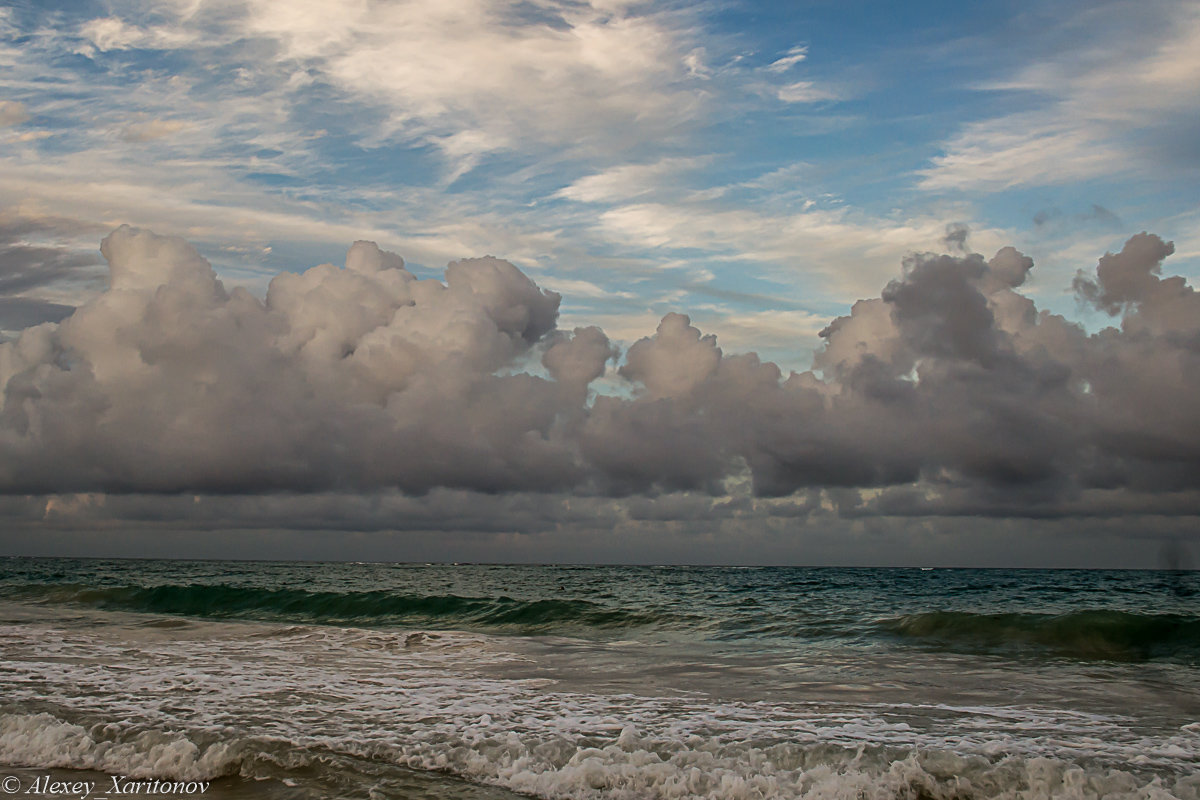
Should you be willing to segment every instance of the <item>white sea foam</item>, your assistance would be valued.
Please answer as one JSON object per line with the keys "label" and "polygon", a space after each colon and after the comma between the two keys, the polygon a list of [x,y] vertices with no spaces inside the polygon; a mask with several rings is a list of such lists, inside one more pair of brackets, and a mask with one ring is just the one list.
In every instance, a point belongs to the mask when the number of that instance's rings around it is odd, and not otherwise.
{"label": "white sea foam", "polygon": [[[400,745],[393,751],[365,748],[353,742],[327,742],[332,748],[355,755],[388,756],[406,766],[445,771],[538,797],[583,800],[764,800],[768,798],[810,798],[814,800],[859,800],[997,798],[1016,800],[1196,800],[1200,795],[1200,777],[1147,777],[1116,769],[1087,769],[1059,759],[1009,757],[998,761],[940,751],[913,751],[899,756],[882,750],[776,745],[764,748],[700,737],[673,739],[643,737],[627,725],[614,740],[602,746],[586,747],[569,738],[530,741],[517,735],[469,736],[456,742],[430,740],[415,746]],[[0,715],[0,763],[25,766],[82,768],[146,778],[206,780],[232,774],[252,774],[250,762],[273,754],[255,750],[255,741],[201,746],[181,736],[144,732],[123,743],[111,740],[112,730],[87,730],[44,713],[33,715]],[[291,759],[293,768],[309,761],[303,755]]]}
{"label": "white sea foam", "polygon": [[230,743],[218,742],[202,747],[180,734],[170,734],[152,730],[139,732],[127,741],[114,740],[113,734],[119,726],[99,724],[90,731],[79,725],[65,722],[48,713],[0,715],[0,764],[49,768],[88,769],[141,778],[170,778],[184,780],[207,780],[236,771],[239,759]]}
{"label": "white sea foam", "polygon": [[33,767],[77,767],[144,777],[206,779],[228,774],[254,775],[263,762],[294,768],[320,753],[338,754],[453,774],[539,797],[587,800],[806,798],[832,800],[1004,798],[1008,800],[1200,800],[1200,733],[1195,724],[1167,733],[1142,730],[1125,717],[1040,707],[732,702],[697,696],[650,696],[562,690],[549,679],[498,678],[492,668],[522,657],[506,640],[471,634],[203,623],[180,629],[119,625],[67,628],[40,623],[0,628],[7,671],[1,680],[10,713],[0,715],[0,763]]}

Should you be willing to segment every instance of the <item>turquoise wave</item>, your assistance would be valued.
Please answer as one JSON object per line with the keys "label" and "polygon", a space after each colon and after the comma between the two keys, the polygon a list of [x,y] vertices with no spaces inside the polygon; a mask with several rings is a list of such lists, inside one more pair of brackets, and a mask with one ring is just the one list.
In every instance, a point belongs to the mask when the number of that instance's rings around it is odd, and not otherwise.
{"label": "turquoise wave", "polygon": [[1093,609],[1057,614],[1031,613],[980,613],[941,611],[912,614],[880,622],[881,628],[892,635],[918,643],[971,651],[1041,651],[1072,658],[1132,661],[1167,658],[1192,660],[1200,655],[1200,617],[1177,614],[1155,614]]}
{"label": "turquoise wave", "polygon": [[472,629],[509,629],[528,632],[575,628],[613,629],[652,625],[662,620],[652,613],[603,606],[586,600],[564,599],[520,600],[505,596],[489,598],[452,595],[416,595],[382,591],[333,592],[286,588],[263,588],[214,584],[97,587],[78,584],[37,584],[6,588],[2,595],[10,599],[55,604],[79,605],[101,609],[215,619],[235,619],[366,626],[417,625]]}
{"label": "turquoise wave", "polygon": [[840,604],[819,608],[800,600],[748,603],[743,595],[739,602],[634,602],[613,597],[541,596],[518,598],[499,593],[489,596],[430,591],[416,587],[346,590],[182,581],[143,586],[126,582],[22,582],[0,584],[0,598],[49,605],[63,605],[177,617],[373,627],[417,627],[516,634],[559,633],[586,637],[637,628],[649,628],[677,635],[728,641],[758,640],[765,647],[800,641],[817,648],[838,642],[869,646],[882,641],[958,652],[1127,661],[1160,660],[1200,663],[1200,616],[1185,613],[1150,613],[1097,608],[1056,613],[1036,612],[980,613],[940,610],[882,618],[864,609],[855,611]]}

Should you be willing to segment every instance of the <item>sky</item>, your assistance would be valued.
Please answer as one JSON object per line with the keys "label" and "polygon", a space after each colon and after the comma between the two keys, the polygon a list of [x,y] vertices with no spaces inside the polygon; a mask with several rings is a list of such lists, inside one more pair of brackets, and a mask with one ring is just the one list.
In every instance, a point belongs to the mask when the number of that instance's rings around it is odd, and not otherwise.
{"label": "sky", "polygon": [[0,553],[231,558],[888,565],[1155,566],[1200,534],[1200,191],[1200,7],[1188,2],[729,2],[325,0],[9,1],[0,18]]}

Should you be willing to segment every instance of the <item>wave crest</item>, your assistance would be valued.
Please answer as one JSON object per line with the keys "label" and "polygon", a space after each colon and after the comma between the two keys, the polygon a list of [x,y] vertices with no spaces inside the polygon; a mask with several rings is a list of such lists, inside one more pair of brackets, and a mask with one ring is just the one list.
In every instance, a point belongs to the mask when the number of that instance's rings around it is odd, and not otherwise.
{"label": "wave crest", "polygon": [[520,600],[505,596],[490,598],[450,595],[417,595],[378,590],[342,592],[278,589],[193,583],[150,586],[27,585],[7,594],[15,599],[83,605],[100,609],[221,619],[242,619],[325,624],[382,625],[439,625],[472,629],[508,629],[526,633],[564,629],[617,629],[649,625],[662,621],[660,616],[650,613],[610,607],[580,599],[552,599]]}
{"label": "wave crest", "polygon": [[951,611],[917,613],[883,621],[880,626],[892,635],[930,645],[986,651],[1039,650],[1074,658],[1136,661],[1166,658],[1192,660],[1200,657],[1200,617],[1176,614],[1146,614],[1112,610],[1092,609],[1059,614],[1033,613],[1005,613],[987,614]]}

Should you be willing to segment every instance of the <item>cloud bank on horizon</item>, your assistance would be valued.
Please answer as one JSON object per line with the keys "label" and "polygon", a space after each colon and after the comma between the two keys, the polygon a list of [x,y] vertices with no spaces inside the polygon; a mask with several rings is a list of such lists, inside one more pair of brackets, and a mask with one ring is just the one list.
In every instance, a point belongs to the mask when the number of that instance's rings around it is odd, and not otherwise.
{"label": "cloud bank on horizon", "polygon": [[[227,291],[207,261],[185,241],[123,226],[103,239],[111,286],[58,323],[43,323],[0,345],[0,492],[39,495],[62,493],[225,494],[460,490],[615,496],[687,493],[728,497],[741,481],[750,497],[791,498],[791,516],[832,504],[844,515],[1094,516],[1133,513],[1200,515],[1200,422],[1200,297],[1182,277],[1160,277],[1174,244],[1141,232],[1073,281],[1079,297],[1120,322],[1093,334],[1019,294],[1034,261],[1010,246],[994,254],[912,254],[878,297],[860,301],[824,329],[814,371],[789,373],[754,353],[728,354],[680,313],[664,315],[655,332],[621,352],[600,327],[556,328],[560,299],[506,261],[490,257],[452,262],[441,280],[416,278],[400,257],[361,240],[348,250],[344,269],[328,264],[275,276],[262,301],[240,287]],[[614,363],[616,390],[591,390]]]}

